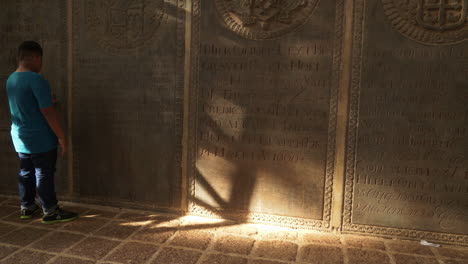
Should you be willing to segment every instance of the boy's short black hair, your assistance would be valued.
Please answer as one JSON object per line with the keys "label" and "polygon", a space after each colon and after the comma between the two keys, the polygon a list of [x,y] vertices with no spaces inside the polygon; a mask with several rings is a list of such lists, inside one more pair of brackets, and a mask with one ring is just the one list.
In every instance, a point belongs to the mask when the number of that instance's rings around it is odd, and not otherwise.
{"label": "boy's short black hair", "polygon": [[24,41],[18,48],[18,58],[19,60],[23,60],[26,56],[27,57],[35,55],[43,56],[43,50],[39,43],[38,43],[34,41]]}

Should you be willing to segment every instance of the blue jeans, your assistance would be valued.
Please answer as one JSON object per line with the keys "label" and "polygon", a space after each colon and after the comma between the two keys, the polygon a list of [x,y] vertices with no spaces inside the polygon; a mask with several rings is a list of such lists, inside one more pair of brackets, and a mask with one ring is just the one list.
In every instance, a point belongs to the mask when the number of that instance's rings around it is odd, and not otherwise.
{"label": "blue jeans", "polygon": [[54,213],[57,208],[57,200],[55,191],[54,176],[56,171],[57,149],[45,153],[31,154],[18,153],[20,160],[21,167],[19,175],[19,192],[21,200],[21,209],[31,209],[36,208],[35,200],[36,194],[36,189],[37,189],[39,200],[43,208],[44,214],[49,214]]}

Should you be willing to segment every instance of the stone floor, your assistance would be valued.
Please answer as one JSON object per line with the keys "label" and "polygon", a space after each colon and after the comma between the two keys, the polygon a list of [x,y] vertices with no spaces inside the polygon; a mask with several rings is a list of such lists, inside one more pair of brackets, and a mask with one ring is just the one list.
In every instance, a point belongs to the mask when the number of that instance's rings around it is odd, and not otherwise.
{"label": "stone floor", "polygon": [[371,263],[384,264],[468,264],[468,248],[443,245],[441,248],[422,246],[416,242],[402,241],[353,236],[340,236],[320,234],[316,232],[258,225],[233,225],[233,223],[194,217],[182,217],[100,207],[64,203],[65,208],[79,212],[82,216],[77,220],[66,224],[44,225],[40,223],[39,216],[32,220],[19,220],[16,201],[0,197],[0,263],[11,264],[89,264],[93,263],[162,264],[281,264],[289,263],[336,264],[340,263],[359,264]]}

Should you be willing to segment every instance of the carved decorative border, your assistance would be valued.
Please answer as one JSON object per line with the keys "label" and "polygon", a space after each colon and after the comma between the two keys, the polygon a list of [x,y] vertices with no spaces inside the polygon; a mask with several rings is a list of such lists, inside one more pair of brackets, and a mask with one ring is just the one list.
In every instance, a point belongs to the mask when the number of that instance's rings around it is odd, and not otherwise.
{"label": "carved decorative border", "polygon": [[343,222],[342,229],[344,233],[362,233],[388,237],[398,237],[414,239],[426,239],[434,241],[462,244],[468,244],[468,236],[416,230],[356,224],[352,223],[352,210],[354,194],[354,188],[355,168],[357,151],[358,125],[360,97],[360,92],[362,69],[365,62],[362,55],[367,43],[364,42],[364,27],[366,24],[365,18],[366,10],[366,0],[355,0],[354,7],[353,32],[353,46],[351,86],[350,97],[349,114],[346,151],[345,190],[345,196]]}
{"label": "carved decorative border", "polygon": [[[74,80],[79,80],[78,66],[77,59],[78,54],[80,54],[78,46],[79,36],[79,28],[78,23],[75,22],[83,11],[81,10],[82,6],[82,3],[76,1],[71,0],[72,12],[72,65],[73,75],[72,73],[73,87],[71,87],[72,109],[72,120],[68,121],[71,122],[72,133],[75,131],[74,126],[75,117],[76,115],[74,110],[79,100],[76,100],[80,87],[79,83]],[[77,153],[79,153],[80,145],[73,144],[73,134],[72,135],[72,142],[73,160],[72,162],[73,166],[72,170],[73,190],[69,190],[71,193],[72,197],[76,197],[79,195],[80,191],[79,181],[76,179],[81,175],[80,172],[79,159]]]}
{"label": "carved decorative border", "polygon": [[[186,0],[171,0],[175,3],[177,11],[176,24],[176,31],[177,43],[176,52],[175,83],[173,91],[174,101],[173,109],[174,113],[174,132],[175,140],[174,145],[176,149],[174,156],[174,175],[178,180],[177,184],[181,187],[182,179],[182,154],[183,146],[182,147],[183,120],[184,80],[185,76],[184,70],[185,60],[185,36]],[[75,21],[82,15],[84,10],[82,1],[78,1],[72,0],[73,6],[73,54],[72,58],[73,72],[73,80],[79,80],[79,73],[78,69],[77,56],[80,52],[78,45],[79,37],[79,25]],[[79,197],[80,189],[78,178],[80,174],[80,159],[78,154],[80,145],[73,145],[74,152],[73,169],[74,181],[72,193],[75,197]],[[128,201],[123,200],[112,204],[119,205],[127,204],[137,206],[140,208],[152,209],[157,208],[149,203],[138,205]],[[72,92],[72,96],[75,109],[76,108],[78,95],[80,88],[79,82],[74,81]],[[99,197],[85,197],[79,199],[85,201],[90,201],[94,203],[105,201],[107,198]],[[178,202],[180,208],[156,207],[160,210],[182,210],[182,207],[179,200]],[[118,50],[124,55],[135,50],[126,51]],[[164,0],[166,6],[173,3],[169,0]],[[76,120],[74,110],[72,121]],[[110,52],[114,52],[112,49]]]}
{"label": "carved decorative border", "polygon": [[[283,226],[296,227],[326,231],[332,231],[331,218],[333,191],[333,185],[336,150],[336,135],[339,89],[341,76],[340,74],[343,46],[344,26],[344,0],[336,0],[335,36],[334,40],[333,63],[331,76],[332,80],[330,90],[330,99],[328,133],[327,160],[325,173],[323,219],[321,220],[308,219],[293,217],[238,211],[222,211],[222,216],[228,219],[245,221],[255,223],[269,223]],[[191,73],[190,88],[190,115],[189,115],[191,135],[195,135],[194,131],[198,131],[198,124],[197,119],[198,115],[199,89],[199,64],[200,56],[199,52],[201,25],[201,0],[193,0],[192,13]],[[196,177],[195,177],[198,140],[196,136],[192,136],[189,145],[188,169],[189,185],[189,213],[196,215],[217,218],[221,216],[207,209],[196,204],[193,199],[196,194]]]}
{"label": "carved decorative border", "polygon": [[[188,78],[185,72],[185,59],[186,31],[186,0],[177,0],[177,34],[176,32],[177,40],[176,63],[176,85],[174,93],[174,117],[175,119],[174,124],[175,138],[178,139],[175,143],[176,150],[174,154],[174,170],[175,174],[174,176],[178,178],[177,186],[180,186],[180,192],[179,199],[181,199],[184,189],[182,185],[183,181],[182,168],[183,142],[184,112],[184,100],[185,78]],[[184,210],[182,200],[179,201],[179,210]]]}

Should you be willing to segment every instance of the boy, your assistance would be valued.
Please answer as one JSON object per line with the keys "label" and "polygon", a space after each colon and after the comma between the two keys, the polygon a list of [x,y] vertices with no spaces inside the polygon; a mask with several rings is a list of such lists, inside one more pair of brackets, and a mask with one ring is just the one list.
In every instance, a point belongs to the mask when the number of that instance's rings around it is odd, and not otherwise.
{"label": "boy", "polygon": [[35,202],[37,188],[39,199],[43,209],[42,223],[47,224],[70,221],[75,219],[79,216],[74,213],[65,211],[59,208],[54,185],[54,176],[56,168],[57,150],[57,145],[60,144],[63,156],[67,150],[65,134],[59,122],[58,117],[53,105],[49,83],[39,73],[42,67],[42,58],[43,52],[41,47],[37,42],[27,41],[21,44],[18,49],[19,68],[7,79],[7,91],[12,119],[11,135],[15,149],[20,158],[19,191],[21,202],[20,219],[31,219],[33,215],[39,208]]}

